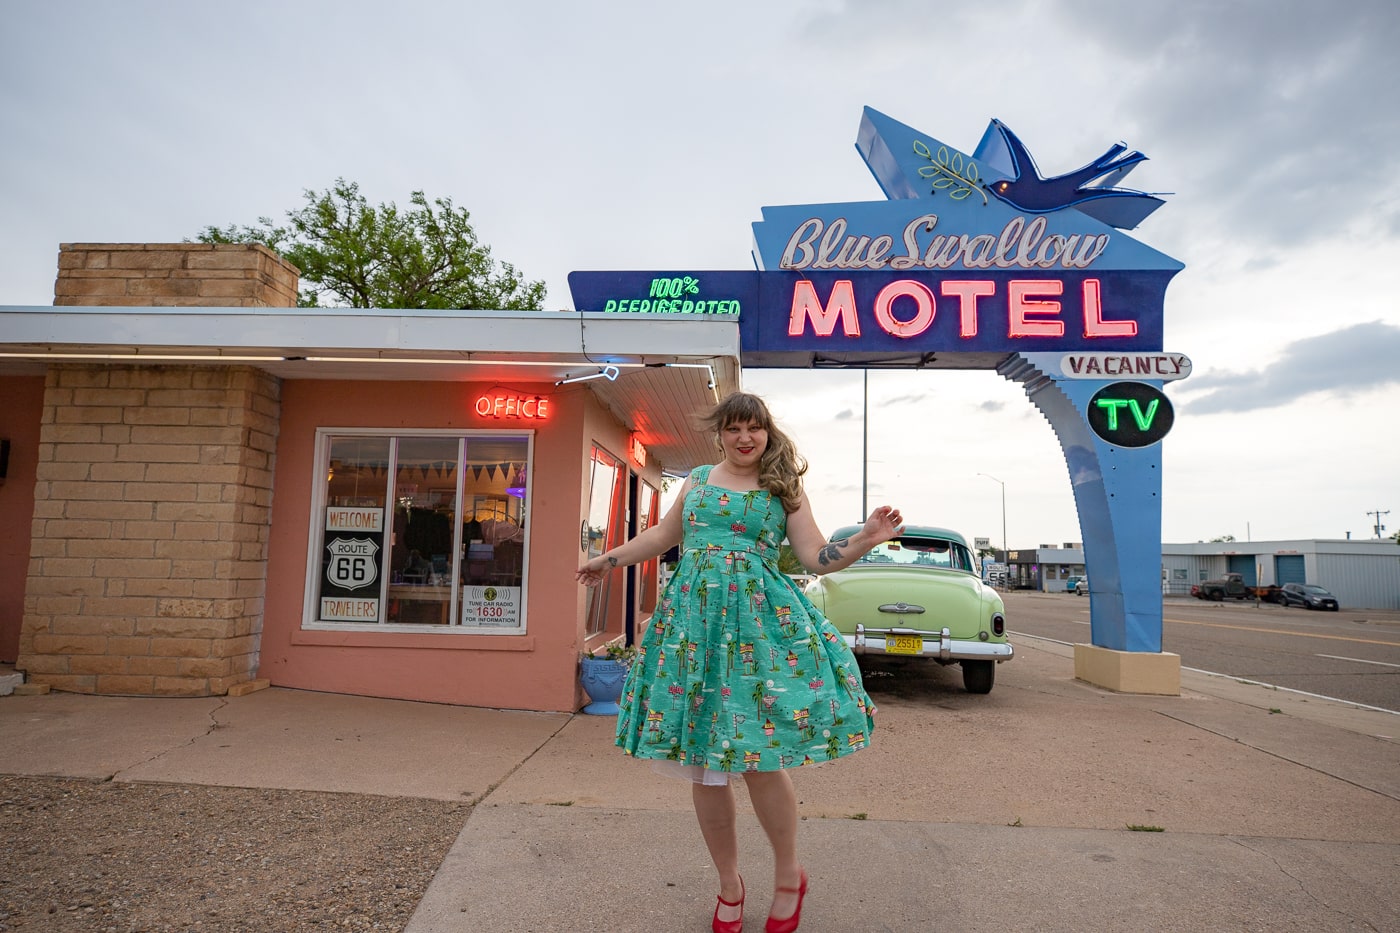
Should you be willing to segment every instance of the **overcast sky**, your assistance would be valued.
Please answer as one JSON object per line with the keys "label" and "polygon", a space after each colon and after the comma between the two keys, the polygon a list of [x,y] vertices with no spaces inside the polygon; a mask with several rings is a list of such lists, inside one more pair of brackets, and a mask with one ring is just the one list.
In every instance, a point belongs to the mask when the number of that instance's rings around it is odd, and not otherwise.
{"label": "overcast sky", "polygon": [[[1017,132],[1046,176],[1077,168],[1120,140],[1150,156],[1123,184],[1171,195],[1132,236],[1186,264],[1166,292],[1166,349],[1191,356],[1195,375],[1167,387],[1178,417],[1164,444],[1164,541],[1372,536],[1376,509],[1392,533],[1400,524],[1400,24],[1395,0],[1140,0],[1054,0],[945,4],[919,0],[712,2],[708,4],[249,0],[236,4],[77,0],[0,0],[0,304],[50,304],[60,241],[181,241],[204,227],[276,218],[341,177],[358,182],[369,201],[405,204],[415,188],[465,207],[495,255],[549,286],[548,308],[572,307],[565,279],[572,269],[750,269],[751,227],[765,205],[882,199],[853,142],[866,104],[969,153],[993,116]],[[859,517],[863,445],[867,450],[870,504],[897,503],[908,518],[1001,542],[1003,518],[1011,548],[1082,540],[1064,459],[1048,425],[1018,387],[989,372],[872,372],[866,430],[860,372],[745,371],[745,386],[766,396],[813,463],[807,488],[825,530]]]}

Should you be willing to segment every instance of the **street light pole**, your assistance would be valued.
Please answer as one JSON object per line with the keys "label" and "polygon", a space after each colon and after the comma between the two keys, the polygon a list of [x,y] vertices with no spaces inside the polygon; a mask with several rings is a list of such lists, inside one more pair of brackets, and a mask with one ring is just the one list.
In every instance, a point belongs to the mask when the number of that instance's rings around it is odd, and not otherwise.
{"label": "street light pole", "polygon": [[1007,560],[1008,549],[1007,545],[1006,522],[1005,489],[1005,483],[997,478],[989,474],[979,472],[980,475],[993,480],[1001,486],[1002,498],[1002,514],[1003,536],[1003,561]]}

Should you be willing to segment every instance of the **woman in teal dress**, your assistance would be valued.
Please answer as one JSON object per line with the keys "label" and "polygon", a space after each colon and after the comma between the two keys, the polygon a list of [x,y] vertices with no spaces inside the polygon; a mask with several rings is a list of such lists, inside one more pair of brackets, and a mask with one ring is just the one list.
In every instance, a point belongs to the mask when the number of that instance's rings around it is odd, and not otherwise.
{"label": "woman in teal dress", "polygon": [[729,780],[739,775],[745,780],[751,803],[775,853],[775,893],[766,928],[769,933],[796,931],[808,882],[796,851],[797,805],[788,769],[832,760],[866,747],[872,736],[875,709],[864,689],[855,659],[839,633],[776,566],[785,537],[806,569],[822,575],[846,567],[876,545],[899,534],[901,513],[885,505],[875,510],[857,535],[828,543],[817,527],[801,482],[807,466],[757,395],[735,392],[704,419],[724,455],[719,463],[694,469],[662,521],[626,543],[586,562],[577,573],[580,582],[594,586],[613,568],[648,560],[679,544],[682,552],[677,568],[661,594],[627,678],[617,725],[617,743],[628,755],[654,760],[660,768],[691,778],[696,816],[719,875],[721,888],[712,925],[715,933],[737,933],[742,927],[744,888],[739,872],[735,798]]}

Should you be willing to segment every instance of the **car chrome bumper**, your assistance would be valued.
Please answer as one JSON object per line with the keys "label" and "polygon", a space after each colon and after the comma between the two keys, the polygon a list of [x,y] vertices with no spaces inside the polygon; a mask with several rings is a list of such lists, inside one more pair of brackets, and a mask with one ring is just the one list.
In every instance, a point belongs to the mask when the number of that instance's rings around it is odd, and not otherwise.
{"label": "car chrome bumper", "polygon": [[[922,657],[945,661],[968,660],[994,660],[1000,662],[1012,658],[1014,654],[1013,645],[1004,642],[980,641],[952,638],[947,627],[937,632],[896,628],[867,631],[863,624],[857,624],[855,635],[842,635],[845,642],[855,655],[889,655],[893,657]],[[919,635],[923,640],[922,652],[917,655],[913,654],[886,652],[886,635]]]}

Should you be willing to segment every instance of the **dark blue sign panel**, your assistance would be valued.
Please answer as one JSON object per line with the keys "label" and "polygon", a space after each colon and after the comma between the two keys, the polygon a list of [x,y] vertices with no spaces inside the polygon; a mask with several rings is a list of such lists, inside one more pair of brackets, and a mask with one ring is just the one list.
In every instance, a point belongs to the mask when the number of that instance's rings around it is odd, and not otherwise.
{"label": "dark blue sign panel", "polygon": [[802,274],[786,272],[760,273],[759,315],[741,317],[741,344],[746,351],[907,351],[913,348],[933,352],[1027,352],[1045,350],[1157,350],[1162,346],[1162,305],[1168,274],[1149,277],[1121,273],[1040,275],[1000,272],[938,274],[925,272],[895,276],[880,272]]}
{"label": "dark blue sign panel", "polygon": [[1172,273],[1074,272],[1035,275],[1006,271],[937,273],[922,271],[894,275],[883,272],[618,272],[571,272],[569,282],[576,310],[611,313],[732,314],[738,317],[745,360],[763,358],[770,365],[793,365],[781,354],[922,352],[953,353],[1131,350],[1161,350],[1163,338],[1162,316],[1164,293]]}
{"label": "dark blue sign panel", "polygon": [[758,310],[758,283],[756,273],[740,271],[691,271],[623,271],[571,272],[568,277],[575,310],[583,312],[669,314],[756,314]]}

